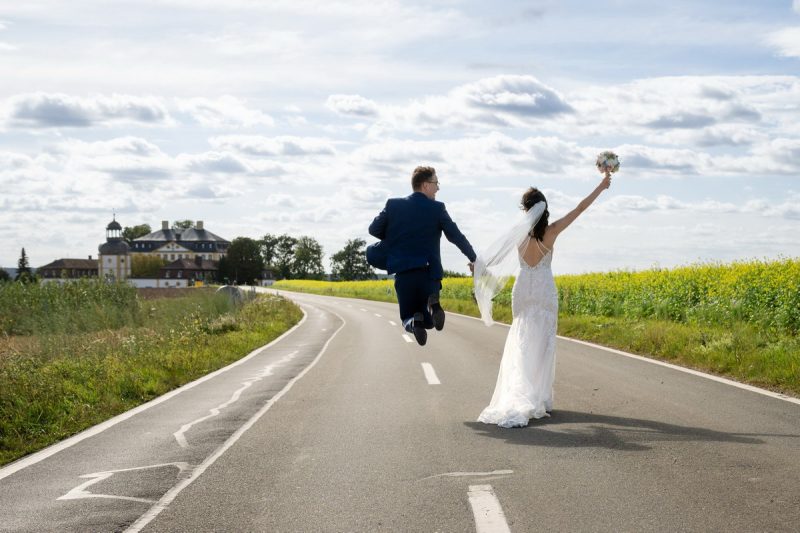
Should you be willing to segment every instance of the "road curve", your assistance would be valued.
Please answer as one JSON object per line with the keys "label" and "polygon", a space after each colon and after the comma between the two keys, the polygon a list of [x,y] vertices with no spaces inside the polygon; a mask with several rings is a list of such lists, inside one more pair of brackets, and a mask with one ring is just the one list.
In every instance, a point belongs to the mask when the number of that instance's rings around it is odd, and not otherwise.
{"label": "road curve", "polygon": [[474,422],[492,392],[507,327],[486,327],[474,319],[449,314],[444,332],[432,332],[424,348],[402,333],[395,304],[287,293],[307,312],[303,324],[252,359],[55,454],[6,476],[0,468],[0,531],[532,531],[797,531],[800,509],[800,405],[560,338],[553,417],[519,429],[503,429]]}

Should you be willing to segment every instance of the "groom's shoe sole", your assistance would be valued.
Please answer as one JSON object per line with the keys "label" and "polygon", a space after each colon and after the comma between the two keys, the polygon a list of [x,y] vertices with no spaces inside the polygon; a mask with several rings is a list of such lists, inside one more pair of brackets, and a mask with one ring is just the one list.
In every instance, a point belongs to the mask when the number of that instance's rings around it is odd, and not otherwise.
{"label": "groom's shoe sole", "polygon": [[430,310],[434,326],[437,331],[441,331],[443,329],[445,321],[445,313],[439,302],[439,299],[438,295],[429,295],[428,303]]}
{"label": "groom's shoe sole", "polygon": [[424,326],[424,317],[422,313],[415,313],[412,325],[412,328],[414,336],[419,345],[424,346],[427,341],[427,332]]}

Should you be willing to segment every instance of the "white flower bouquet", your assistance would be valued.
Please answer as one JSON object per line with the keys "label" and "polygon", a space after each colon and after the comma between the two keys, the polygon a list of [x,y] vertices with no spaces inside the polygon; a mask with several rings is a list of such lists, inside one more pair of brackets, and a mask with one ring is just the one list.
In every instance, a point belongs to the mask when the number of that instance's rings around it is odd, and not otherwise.
{"label": "white flower bouquet", "polygon": [[597,156],[596,165],[599,171],[604,174],[608,174],[616,172],[620,166],[620,162],[617,155],[610,151],[604,151]]}

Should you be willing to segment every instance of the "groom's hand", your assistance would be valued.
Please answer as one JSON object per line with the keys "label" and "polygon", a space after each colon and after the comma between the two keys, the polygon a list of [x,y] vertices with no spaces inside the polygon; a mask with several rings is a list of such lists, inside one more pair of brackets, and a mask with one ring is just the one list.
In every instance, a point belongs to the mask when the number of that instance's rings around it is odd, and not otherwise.
{"label": "groom's hand", "polygon": [[471,273],[474,274],[474,264],[475,263],[472,262],[468,263],[468,267],[469,267]]}

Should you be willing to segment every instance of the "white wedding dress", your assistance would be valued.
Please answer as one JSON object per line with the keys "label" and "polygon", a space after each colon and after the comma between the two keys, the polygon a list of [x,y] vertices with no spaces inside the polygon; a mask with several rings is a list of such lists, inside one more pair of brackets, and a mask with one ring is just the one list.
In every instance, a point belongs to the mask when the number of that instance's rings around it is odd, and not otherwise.
{"label": "white wedding dress", "polygon": [[[555,370],[555,350],[558,307],[558,297],[551,268],[552,252],[545,248],[543,258],[532,268],[520,257],[520,270],[512,289],[512,322],[505,345],[495,389],[490,403],[479,416],[478,421],[503,427],[515,427],[526,426],[531,418],[544,418],[552,408]],[[544,249],[542,244],[534,239],[537,245]]]}

